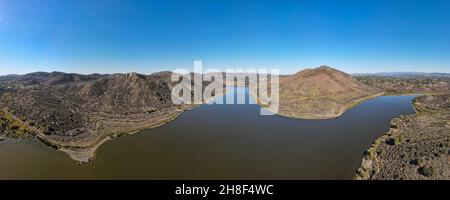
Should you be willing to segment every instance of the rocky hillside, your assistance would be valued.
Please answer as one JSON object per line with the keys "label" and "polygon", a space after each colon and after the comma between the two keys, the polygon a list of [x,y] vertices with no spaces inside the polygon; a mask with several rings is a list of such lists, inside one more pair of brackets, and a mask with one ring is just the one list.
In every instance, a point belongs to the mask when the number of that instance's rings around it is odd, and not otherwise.
{"label": "rocky hillside", "polygon": [[135,73],[106,75],[90,75],[68,74],[59,72],[47,73],[40,72],[19,76],[9,76],[0,78],[1,98],[0,104],[2,119],[2,133],[12,135],[27,132],[34,134],[42,141],[48,144],[68,153],[74,159],[80,161],[87,161],[91,159],[96,148],[106,139],[142,129],[160,125],[174,118],[185,109],[192,107],[192,105],[174,105],[171,100],[171,90],[176,83],[170,81],[171,72],[163,72],[150,75],[143,75]]}
{"label": "rocky hillside", "polygon": [[414,106],[417,110],[417,114],[402,116],[391,121],[391,127],[388,133],[376,140],[372,146],[367,150],[364,156],[360,167],[357,171],[356,179],[429,179],[433,180],[440,179],[450,179],[450,95],[419,96],[414,101]]}
{"label": "rocky hillside", "polygon": [[15,83],[25,86],[42,85],[55,85],[68,83],[73,82],[79,82],[93,80],[103,77],[110,76],[108,75],[95,74],[85,75],[75,74],[71,74],[60,72],[53,72],[49,73],[45,72],[36,72],[23,75],[16,75],[0,76],[0,82],[4,82]]}
{"label": "rocky hillside", "polygon": [[334,118],[339,116],[347,110],[365,99],[371,98],[381,94],[382,90],[377,88],[371,87],[353,78],[348,74],[326,66],[322,66],[314,69],[307,69],[286,77],[280,77],[280,108],[278,114],[290,117],[308,119],[319,119]]}
{"label": "rocky hillside", "polygon": [[368,85],[375,87],[380,88],[384,90],[386,94],[435,94],[450,93],[450,78],[446,77],[431,77],[427,76],[407,77],[401,77],[379,76],[371,76],[355,76],[355,78]]}

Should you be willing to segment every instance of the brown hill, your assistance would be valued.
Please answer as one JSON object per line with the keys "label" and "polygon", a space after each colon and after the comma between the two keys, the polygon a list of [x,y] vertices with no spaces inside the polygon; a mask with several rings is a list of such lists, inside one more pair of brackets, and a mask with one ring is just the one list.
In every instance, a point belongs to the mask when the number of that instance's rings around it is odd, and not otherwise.
{"label": "brown hill", "polygon": [[[170,73],[161,73],[150,75],[143,75],[135,73],[107,75],[90,75],[68,74],[59,72],[49,73],[40,72],[4,79],[2,84],[7,86],[2,96],[0,103],[3,115],[18,127],[28,127],[19,129],[37,135],[40,140],[59,149],[69,153],[74,160],[87,161],[91,158],[96,147],[106,139],[161,124],[178,115],[186,106],[174,105],[171,100],[171,90],[174,83],[170,82]],[[17,128],[4,127],[5,131],[18,132]]]}
{"label": "brown hill", "polygon": [[326,66],[322,66],[314,69],[307,69],[286,77],[280,77],[280,105],[279,114],[285,116],[306,119],[319,119],[336,118],[351,107],[364,100],[381,94],[381,90],[364,84],[345,73],[335,69]]}
{"label": "brown hill", "polygon": [[[145,75],[134,73],[106,75],[95,74],[91,75],[69,74],[58,72],[47,73],[43,72],[16,76],[0,77],[0,122],[3,118],[9,122],[0,124],[0,133],[7,132],[9,136],[28,132],[36,135],[43,142],[68,153],[74,159],[80,161],[89,161],[92,157],[95,150],[101,143],[109,138],[131,133],[141,129],[158,126],[178,116],[182,111],[197,106],[195,105],[175,105],[171,99],[172,88],[178,83],[170,81],[172,72],[161,72],[149,75]],[[201,75],[191,73],[191,77]]]}

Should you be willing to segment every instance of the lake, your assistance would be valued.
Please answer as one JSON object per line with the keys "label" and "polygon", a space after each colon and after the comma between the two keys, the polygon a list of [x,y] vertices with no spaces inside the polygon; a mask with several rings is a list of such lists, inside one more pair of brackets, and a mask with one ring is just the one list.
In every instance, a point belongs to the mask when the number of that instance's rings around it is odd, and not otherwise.
{"label": "lake", "polygon": [[[184,112],[175,120],[161,127],[142,131],[136,134],[122,137],[108,141],[99,148],[92,163],[79,165],[65,154],[42,144],[38,140],[20,141],[9,139],[0,142],[0,179],[205,179],[352,179],[361,161],[362,155],[372,142],[388,130],[390,120],[400,115],[414,113],[412,105],[413,96],[384,96],[367,101],[345,113],[337,119],[323,120],[302,120],[283,117],[275,115],[269,116],[259,115],[260,107],[254,104],[242,104],[206,105]],[[239,87],[236,93],[245,94],[247,90]]]}

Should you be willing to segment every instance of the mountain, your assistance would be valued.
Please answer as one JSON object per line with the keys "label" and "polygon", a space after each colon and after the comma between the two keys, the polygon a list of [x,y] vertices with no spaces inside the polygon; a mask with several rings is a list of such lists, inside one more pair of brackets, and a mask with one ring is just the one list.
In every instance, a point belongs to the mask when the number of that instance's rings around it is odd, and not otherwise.
{"label": "mountain", "polygon": [[[43,72],[30,73],[32,74],[0,77],[0,121],[7,121],[1,123],[0,132],[9,135],[20,135],[25,132],[36,135],[42,142],[68,153],[74,160],[86,162],[91,159],[95,150],[101,143],[110,138],[135,132],[139,130],[161,125],[173,119],[186,109],[189,109],[197,105],[175,105],[171,99],[172,88],[179,82],[171,82],[171,72],[162,72],[146,75],[135,73],[104,75],[97,74],[85,75],[56,72],[49,73]],[[202,75],[196,74],[189,74],[193,77]],[[204,85],[210,84],[205,80]]]}
{"label": "mountain", "polygon": [[160,73],[152,75],[143,75],[135,73],[107,75],[100,75],[96,74],[90,75],[68,74],[60,72],[46,73],[42,72],[10,77],[3,77],[0,87],[3,94],[0,104],[5,119],[10,119],[9,124],[19,127],[29,127],[22,130],[9,127],[0,128],[6,131],[20,133],[24,131],[34,133],[42,141],[68,153],[74,159],[80,161],[88,161],[98,145],[108,138],[161,124],[179,114],[186,107],[173,104],[171,100],[171,89],[174,83],[170,82],[171,73]]}
{"label": "mountain", "polygon": [[306,119],[320,119],[335,118],[339,116],[345,111],[362,101],[376,96],[381,94],[382,90],[377,88],[371,87],[355,79],[351,76],[345,73],[327,66],[323,66],[313,69],[307,69],[286,77],[280,77],[280,106],[278,114],[290,117]]}
{"label": "mountain", "polygon": [[44,84],[51,85],[62,84],[72,82],[78,82],[83,81],[94,80],[99,78],[108,76],[109,75],[96,74],[84,75],[72,73],[54,72],[49,73],[45,72],[36,72],[23,75],[12,75],[0,76],[0,81],[15,81],[25,85],[33,85]]}

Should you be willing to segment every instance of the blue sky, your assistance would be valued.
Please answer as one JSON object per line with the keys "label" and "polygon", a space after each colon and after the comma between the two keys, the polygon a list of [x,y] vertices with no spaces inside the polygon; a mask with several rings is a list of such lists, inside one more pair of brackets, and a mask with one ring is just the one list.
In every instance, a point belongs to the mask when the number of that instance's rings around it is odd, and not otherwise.
{"label": "blue sky", "polygon": [[221,0],[176,1],[80,0],[0,0],[0,74],[23,73],[38,71],[58,71],[82,73],[90,73],[137,72],[146,74],[158,71],[180,68],[193,69],[193,60],[203,60],[205,68],[279,68],[283,74],[293,73],[305,68],[326,65],[332,66],[349,73],[399,71],[450,72],[450,1],[381,0],[367,1],[347,1],[343,0],[329,1],[311,0],[307,1]]}

